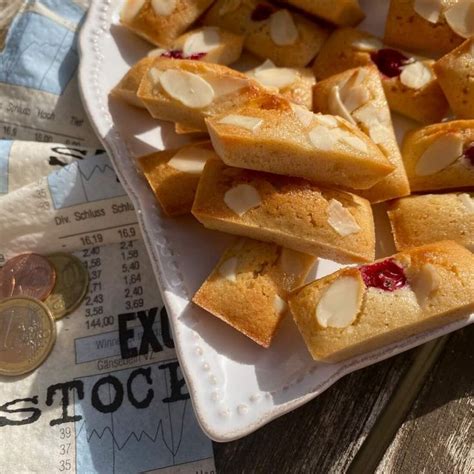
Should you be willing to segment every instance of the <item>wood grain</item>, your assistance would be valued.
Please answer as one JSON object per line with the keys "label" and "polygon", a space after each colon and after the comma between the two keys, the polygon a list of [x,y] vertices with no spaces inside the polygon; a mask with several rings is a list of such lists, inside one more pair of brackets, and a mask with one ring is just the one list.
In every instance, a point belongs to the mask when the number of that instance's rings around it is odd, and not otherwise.
{"label": "wood grain", "polygon": [[276,420],[252,434],[240,440],[226,444],[214,443],[215,462],[218,473],[249,473],[260,472],[264,473],[303,472],[339,473],[344,471],[350,463],[406,369],[411,363],[413,352],[409,352],[346,376],[318,397],[302,407]]}
{"label": "wood grain", "polygon": [[[225,444],[214,443],[215,460],[218,473],[295,473],[341,473],[351,471],[351,464],[371,429],[395,392],[399,383],[407,372],[419,350],[415,349],[408,352],[346,376],[320,396],[299,409],[280,418],[243,439]],[[437,362],[431,370],[413,406],[377,469],[377,474],[402,473],[463,473],[474,472],[473,391],[473,355],[474,325],[451,335]]]}
{"label": "wood grain", "polygon": [[471,326],[455,333],[451,337],[436,365],[433,369],[423,389],[377,469],[378,474],[394,472],[457,473],[474,473],[474,370],[474,325]]}

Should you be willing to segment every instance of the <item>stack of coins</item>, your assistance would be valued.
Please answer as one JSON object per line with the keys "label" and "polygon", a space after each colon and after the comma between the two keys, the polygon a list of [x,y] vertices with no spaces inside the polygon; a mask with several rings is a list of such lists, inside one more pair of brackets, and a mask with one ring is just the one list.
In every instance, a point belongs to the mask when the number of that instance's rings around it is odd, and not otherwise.
{"label": "stack of coins", "polygon": [[52,349],[56,340],[56,328],[55,321],[67,315],[80,305],[87,291],[89,279],[88,273],[79,259],[70,254],[60,253],[44,256],[33,253],[25,253],[8,260],[0,271],[0,375],[14,376],[24,374],[37,368],[45,361]]}

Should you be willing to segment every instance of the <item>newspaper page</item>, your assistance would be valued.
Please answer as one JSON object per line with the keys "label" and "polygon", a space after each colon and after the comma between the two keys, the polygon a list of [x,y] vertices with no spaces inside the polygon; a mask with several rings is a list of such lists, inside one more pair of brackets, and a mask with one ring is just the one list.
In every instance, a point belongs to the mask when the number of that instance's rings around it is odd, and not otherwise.
{"label": "newspaper page", "polygon": [[[135,212],[87,120],[79,98],[76,75],[78,63],[76,30],[87,8],[87,0],[0,0],[0,139],[0,247],[0,266],[9,258],[23,251],[36,251],[44,254],[61,251],[74,252],[88,271],[90,281],[87,295],[79,308],[57,322],[57,341],[48,359],[32,373],[19,377],[0,377],[0,473],[34,472],[43,473],[128,473],[143,472],[211,474],[215,472],[212,443],[203,433],[196,420],[176,356],[169,324],[136,221]],[[0,349],[10,343],[6,334],[0,334]]]}
{"label": "newspaper page", "polygon": [[[90,281],[88,292],[81,306],[71,314],[57,322],[57,341],[51,354],[44,364],[28,376],[11,378],[0,377],[0,472],[48,472],[109,473],[158,472],[214,473],[212,443],[202,432],[195,418],[186,386],[177,362],[170,327],[142,240],[137,236],[125,240],[105,234],[101,245],[86,246],[77,242],[75,254],[88,270]],[[120,186],[105,154],[96,155],[91,148],[86,159],[72,158],[71,162],[34,182],[18,188],[0,197],[0,228],[9,232],[8,219],[20,214],[24,232],[41,212],[27,204],[33,198],[30,191],[42,189],[39,183],[55,182],[58,173],[62,173],[61,189],[70,189],[81,174],[65,170],[86,165],[91,169],[107,166],[109,171],[98,175],[95,186],[100,189],[116,189]],[[34,156],[38,163],[47,163],[58,144],[43,146],[43,158],[35,151],[30,155],[27,148],[36,146],[34,142],[12,143],[8,160],[14,163],[22,159],[13,152],[20,151],[22,156]],[[109,213],[100,219],[104,225],[123,229],[120,215]],[[42,238],[30,236],[31,245],[51,251],[58,251],[56,240],[49,246],[34,245]],[[88,235],[96,229],[93,219],[81,220],[82,230]],[[98,201],[102,209],[110,209],[115,196]],[[42,239],[54,234],[53,224],[45,224]],[[6,246],[2,237],[2,252],[9,256],[8,238]],[[70,207],[81,213],[83,202]],[[12,181],[19,180],[13,175],[19,167],[11,166]],[[24,455],[24,441],[28,444],[28,456]],[[117,193],[121,199],[127,199],[122,191]],[[4,334],[0,345],[8,343]],[[16,237],[22,237],[19,228]],[[71,224],[64,222],[66,230]]]}

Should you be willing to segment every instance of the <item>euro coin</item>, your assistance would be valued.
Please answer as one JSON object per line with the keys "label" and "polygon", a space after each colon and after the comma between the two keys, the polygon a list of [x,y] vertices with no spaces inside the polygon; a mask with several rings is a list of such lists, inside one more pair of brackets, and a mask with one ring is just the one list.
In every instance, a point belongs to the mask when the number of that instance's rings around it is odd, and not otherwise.
{"label": "euro coin", "polygon": [[56,339],[56,328],[55,321],[49,310],[41,301],[28,297],[11,297],[0,301],[0,375],[15,376],[25,374],[39,367],[47,358],[53,347]]}
{"label": "euro coin", "polygon": [[51,292],[55,284],[56,275],[52,264],[44,257],[38,254],[32,253],[23,253],[7,261],[0,272],[0,298],[4,298],[14,296],[25,296],[35,298],[44,301]]}
{"label": "euro coin", "polygon": [[57,253],[46,256],[55,269],[56,275],[56,283],[51,293],[45,301],[46,306],[51,310],[53,317],[57,320],[72,312],[76,308],[80,305],[87,292],[89,280],[87,271],[77,257],[66,253]]}

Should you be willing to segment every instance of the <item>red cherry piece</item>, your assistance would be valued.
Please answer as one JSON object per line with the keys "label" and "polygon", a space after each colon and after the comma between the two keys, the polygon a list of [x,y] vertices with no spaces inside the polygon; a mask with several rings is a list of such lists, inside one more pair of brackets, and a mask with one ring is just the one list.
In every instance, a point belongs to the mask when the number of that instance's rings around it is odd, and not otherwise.
{"label": "red cherry piece", "polygon": [[388,48],[384,48],[372,53],[371,54],[371,58],[381,73],[390,78],[395,77],[400,75],[402,71],[402,66],[406,64],[410,59],[398,51],[393,49]]}
{"label": "red cherry piece", "polygon": [[271,14],[275,12],[275,8],[271,4],[261,3],[256,6],[251,15],[251,19],[254,21],[263,21],[269,18]]}
{"label": "red cherry piece", "polygon": [[169,50],[171,51],[166,51],[161,54],[161,57],[163,57],[175,59],[187,59],[198,60],[205,56],[207,53],[203,52],[195,53],[189,56],[184,56],[184,54],[182,50]]}
{"label": "red cherry piece", "polygon": [[388,259],[383,261],[361,267],[359,269],[365,284],[368,287],[373,287],[388,291],[394,291],[403,287],[407,281],[405,274],[404,269],[400,266],[392,259]]}
{"label": "red cherry piece", "polygon": [[473,165],[474,167],[474,143],[473,141],[463,153],[464,155],[470,163],[472,167]]}

